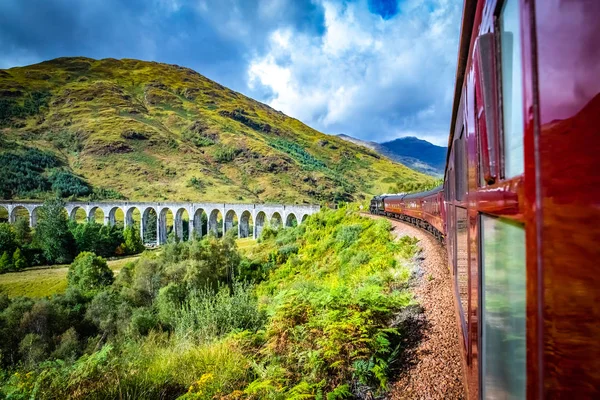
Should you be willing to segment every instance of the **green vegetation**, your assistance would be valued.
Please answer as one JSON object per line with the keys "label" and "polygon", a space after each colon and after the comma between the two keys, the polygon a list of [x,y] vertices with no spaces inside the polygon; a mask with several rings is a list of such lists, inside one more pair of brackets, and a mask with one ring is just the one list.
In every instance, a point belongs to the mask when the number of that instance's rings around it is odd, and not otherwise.
{"label": "green vegetation", "polygon": [[38,223],[33,233],[29,227],[29,221],[23,218],[18,218],[14,224],[0,223],[0,273],[15,271],[19,271],[26,267],[47,264],[62,264],[70,262],[78,253],[88,252],[105,257],[139,253],[145,249],[137,227],[129,227],[124,230],[116,225],[112,226],[101,225],[94,222],[77,223],[76,221],[69,221],[64,209],[64,204],[59,198],[46,201],[38,211]]}
{"label": "green vegetation", "polygon": [[[315,203],[365,200],[398,184],[418,189],[433,179],[377,155],[365,148],[319,132],[267,106],[227,89],[191,70],[175,66],[134,60],[95,60],[77,57],[57,59],[34,65],[3,70],[0,76],[0,127],[2,131],[0,151],[0,196],[6,199],[45,198],[50,191],[66,198],[101,199],[223,201],[231,198],[241,202]],[[193,177],[201,177],[202,187],[190,182]],[[42,162],[31,158],[47,157]]]}
{"label": "green vegetation", "polygon": [[83,398],[288,399],[292,398],[341,399],[369,391],[375,394],[384,392],[393,368],[403,368],[397,362],[403,350],[402,332],[393,325],[394,319],[413,301],[405,289],[409,274],[401,261],[413,256],[415,249],[414,240],[393,241],[388,221],[367,219],[346,208],[315,214],[300,226],[278,230],[265,228],[259,244],[245,247],[244,253],[239,252],[231,235],[220,239],[210,236],[194,241],[167,244],[157,253],[146,252],[136,261],[123,266],[114,283],[104,260],[90,253],[82,253],[69,268],[69,284],[66,293],[40,300],[0,297],[0,362],[2,366],[0,393],[7,398]]}

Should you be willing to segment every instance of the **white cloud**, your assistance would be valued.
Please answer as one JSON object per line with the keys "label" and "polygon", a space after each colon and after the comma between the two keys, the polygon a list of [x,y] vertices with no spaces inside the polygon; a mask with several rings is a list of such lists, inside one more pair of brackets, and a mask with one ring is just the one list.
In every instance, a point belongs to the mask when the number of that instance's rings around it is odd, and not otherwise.
{"label": "white cloud", "polygon": [[383,141],[402,136],[413,135],[446,145],[451,108],[461,8],[458,2],[447,0],[407,0],[401,4],[399,14],[386,21],[378,15],[370,13],[365,0],[343,4],[323,0],[326,30],[322,36],[312,36],[295,32],[288,28],[279,28],[270,35],[267,54],[253,58],[248,69],[250,90],[260,85],[268,87],[274,93],[269,102],[274,107],[326,133],[344,133],[363,139]]}

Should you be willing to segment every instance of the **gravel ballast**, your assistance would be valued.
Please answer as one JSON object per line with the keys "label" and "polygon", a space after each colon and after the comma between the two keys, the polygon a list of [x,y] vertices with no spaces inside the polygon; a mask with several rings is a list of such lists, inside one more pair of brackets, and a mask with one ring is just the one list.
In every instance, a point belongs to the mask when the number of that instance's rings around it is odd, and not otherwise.
{"label": "gravel ballast", "polygon": [[[413,320],[414,328],[409,328],[407,332],[416,341],[408,359],[402,360],[401,372],[395,379],[387,398],[391,400],[402,399],[466,399],[463,381],[462,361],[459,346],[459,335],[456,319],[450,272],[448,268],[446,249],[427,232],[400,221],[390,220],[393,227],[392,233],[398,237],[407,235],[418,238],[421,251],[415,259],[415,269],[411,283],[411,290],[422,309]],[[377,219],[382,217],[370,216]]]}

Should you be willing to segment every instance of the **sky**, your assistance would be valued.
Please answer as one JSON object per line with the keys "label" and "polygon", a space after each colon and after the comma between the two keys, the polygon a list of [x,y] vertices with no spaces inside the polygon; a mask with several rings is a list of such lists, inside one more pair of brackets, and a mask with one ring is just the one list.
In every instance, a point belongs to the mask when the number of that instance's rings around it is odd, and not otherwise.
{"label": "sky", "polygon": [[31,64],[62,56],[84,56],[94,58],[131,58],[176,64],[191,68],[207,77],[298,119],[319,131],[330,134],[346,134],[360,139],[382,142],[405,136],[415,136],[439,145],[446,145],[449,130],[462,4],[461,0],[86,0],[0,0],[0,69]]}

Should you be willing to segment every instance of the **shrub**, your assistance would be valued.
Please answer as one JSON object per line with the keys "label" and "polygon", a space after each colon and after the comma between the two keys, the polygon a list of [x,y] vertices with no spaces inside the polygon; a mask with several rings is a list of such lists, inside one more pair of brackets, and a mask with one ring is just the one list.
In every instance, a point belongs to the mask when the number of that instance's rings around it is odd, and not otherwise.
{"label": "shrub", "polygon": [[221,145],[216,148],[214,155],[216,161],[222,163],[233,161],[237,155],[241,153],[240,149],[228,146]]}
{"label": "shrub", "polygon": [[83,252],[78,255],[70,266],[67,277],[69,287],[75,287],[84,291],[93,291],[112,284],[114,277],[113,273],[108,266],[104,259],[90,252]]}
{"label": "shrub", "polygon": [[13,254],[12,258],[13,268],[14,270],[18,271],[23,269],[27,267],[28,265],[27,261],[23,255],[22,256],[20,248],[17,248]]}

